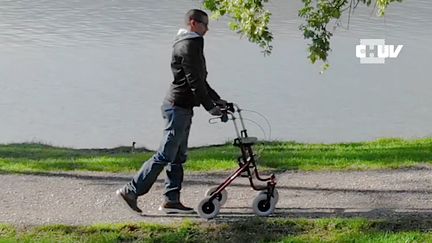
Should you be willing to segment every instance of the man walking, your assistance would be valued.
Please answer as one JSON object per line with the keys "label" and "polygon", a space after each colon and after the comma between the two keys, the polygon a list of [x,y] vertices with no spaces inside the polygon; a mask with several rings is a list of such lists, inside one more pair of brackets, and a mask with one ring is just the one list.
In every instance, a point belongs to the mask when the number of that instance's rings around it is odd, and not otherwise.
{"label": "man walking", "polygon": [[166,172],[164,202],[158,209],[167,213],[194,213],[193,209],[183,205],[180,201],[180,195],[183,179],[183,165],[187,159],[188,138],[193,114],[193,107],[202,105],[211,115],[216,116],[223,115],[218,105],[222,106],[226,105],[226,101],[222,99],[210,86],[206,81],[207,73],[205,60],[203,52],[204,41],[203,37],[208,30],[209,17],[203,10],[192,9],[187,12],[185,16],[186,29],[180,29],[174,41],[171,64],[174,80],[171,84],[162,106],[162,116],[165,122],[164,134],[159,148],[152,158],[145,162],[137,174],[123,187],[115,191],[121,201],[127,204],[129,208],[141,214],[142,210],[137,206],[137,198],[147,193],[153,185],[161,171],[165,168]]}

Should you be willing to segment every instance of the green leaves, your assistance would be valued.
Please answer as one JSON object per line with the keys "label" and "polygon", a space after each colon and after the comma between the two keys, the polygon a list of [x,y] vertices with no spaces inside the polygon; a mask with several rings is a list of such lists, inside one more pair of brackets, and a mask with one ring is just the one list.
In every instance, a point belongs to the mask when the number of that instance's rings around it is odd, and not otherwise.
{"label": "green leaves", "polygon": [[[376,3],[378,7],[379,15],[382,16],[384,15],[385,11],[385,10],[390,3],[393,2],[402,2],[402,0],[377,0]],[[370,0],[369,1],[370,3]]]}
{"label": "green leaves", "polygon": [[272,46],[270,44],[273,39],[273,37],[268,27],[271,14],[268,10],[264,9],[263,4],[268,0],[205,0],[203,3],[204,7],[213,13],[213,18],[218,18],[227,14],[231,19],[229,25],[230,29],[238,33],[243,37],[247,37],[250,42],[258,44],[263,49],[263,53],[266,55],[270,54],[272,50]]}
{"label": "green leaves", "polygon": [[303,0],[304,7],[299,10],[299,17],[304,18],[306,22],[298,27],[303,33],[304,38],[312,41],[308,46],[309,55],[308,57],[313,64],[319,60],[325,63],[324,69],[328,68],[327,58],[328,54],[331,50],[330,45],[331,32],[327,30],[328,23],[333,19],[339,19],[341,15],[341,7],[348,3],[348,0],[320,0],[312,2],[311,0]]}
{"label": "green leaves", "polygon": [[[299,28],[303,33],[304,38],[310,41],[308,44],[308,57],[313,64],[319,61],[324,62],[323,70],[327,69],[329,66],[327,59],[330,51],[330,40],[332,33],[327,29],[329,22],[340,19],[343,13],[349,10],[349,14],[360,2],[370,7],[372,0],[301,0],[305,4],[298,12],[298,16],[304,19],[305,23],[301,24]],[[215,19],[226,15],[231,18],[229,25],[230,29],[247,38],[250,42],[255,43],[261,47],[265,55],[271,54],[272,48],[271,41],[273,40],[273,36],[268,27],[270,21],[271,13],[265,9],[264,4],[269,0],[203,0],[203,6],[212,12]],[[379,15],[384,15],[384,11],[391,2],[400,2],[403,0],[376,0],[375,4],[378,8]]]}

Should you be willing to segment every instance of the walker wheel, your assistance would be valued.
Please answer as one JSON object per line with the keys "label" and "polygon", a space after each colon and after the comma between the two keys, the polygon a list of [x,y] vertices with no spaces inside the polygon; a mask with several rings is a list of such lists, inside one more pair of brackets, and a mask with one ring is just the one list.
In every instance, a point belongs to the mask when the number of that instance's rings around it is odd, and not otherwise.
{"label": "walker wheel", "polygon": [[[219,202],[220,206],[222,206],[226,203],[227,199],[228,193],[224,188],[217,196],[216,194],[216,198]],[[213,187],[211,188],[210,188],[206,191],[205,196],[210,196],[216,191],[218,187]]]}
{"label": "walker wheel", "polygon": [[219,212],[220,208],[220,205],[219,200],[216,199],[210,200],[210,196],[209,196],[205,198],[199,203],[197,210],[198,214],[201,218],[207,219],[211,219],[215,217]]}
{"label": "walker wheel", "polygon": [[271,215],[274,211],[275,210],[276,202],[274,197],[270,197],[270,200],[267,199],[267,192],[263,193],[259,193],[253,201],[252,206],[254,213],[259,216],[267,216]]}
{"label": "walker wheel", "polygon": [[[273,190],[273,197],[275,201],[275,206],[278,202],[279,198],[279,194],[277,189],[275,187]],[[267,195],[267,191],[260,191],[259,194],[263,194]]]}

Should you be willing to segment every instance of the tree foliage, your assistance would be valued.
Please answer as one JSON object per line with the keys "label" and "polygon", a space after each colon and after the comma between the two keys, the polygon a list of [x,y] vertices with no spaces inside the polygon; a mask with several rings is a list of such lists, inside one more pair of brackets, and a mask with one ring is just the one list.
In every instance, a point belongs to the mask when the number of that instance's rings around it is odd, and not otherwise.
{"label": "tree foliage", "polygon": [[268,26],[271,13],[264,8],[264,3],[269,1],[267,0],[207,0],[203,2],[204,7],[212,12],[216,18],[226,15],[230,16],[232,20],[229,24],[230,29],[242,35],[247,37],[249,41],[257,44],[262,48],[265,54],[270,54],[272,49],[271,42],[273,38],[272,34],[269,30]]}
{"label": "tree foliage", "polygon": [[[325,64],[324,68],[328,67],[327,60],[328,55],[331,50],[330,45],[330,40],[332,34],[328,27],[329,23],[334,20],[339,20],[344,12],[350,15],[353,9],[359,4],[371,5],[372,0],[301,0],[304,5],[298,12],[299,17],[304,18],[304,23],[298,27],[303,33],[304,38],[310,41],[308,44],[308,57],[312,63],[322,60]],[[273,36],[269,28],[271,13],[265,8],[265,4],[269,0],[204,0],[203,4],[205,8],[211,11],[216,18],[226,15],[231,18],[229,25],[231,29],[243,36],[247,37],[249,41],[258,44],[263,50],[264,54],[270,54],[272,50],[271,40],[273,40]],[[375,7],[377,7],[379,15],[384,15],[386,7],[392,2],[400,2],[403,0],[375,0]]]}

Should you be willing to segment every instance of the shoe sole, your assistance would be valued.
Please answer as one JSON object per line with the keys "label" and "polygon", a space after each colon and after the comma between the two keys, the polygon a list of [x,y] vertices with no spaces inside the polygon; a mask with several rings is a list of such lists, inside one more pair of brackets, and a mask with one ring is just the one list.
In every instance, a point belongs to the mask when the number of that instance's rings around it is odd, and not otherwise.
{"label": "shoe sole", "polygon": [[164,209],[161,205],[158,210],[166,213],[167,214],[195,214],[195,212],[192,208],[192,210],[186,210],[188,211],[178,209],[168,208],[170,209],[165,208]]}
{"label": "shoe sole", "polygon": [[142,211],[140,212],[136,211],[130,207],[128,203],[126,201],[121,194],[120,189],[115,192],[117,197],[127,209],[131,212],[135,214],[140,214],[141,216],[142,212]]}

